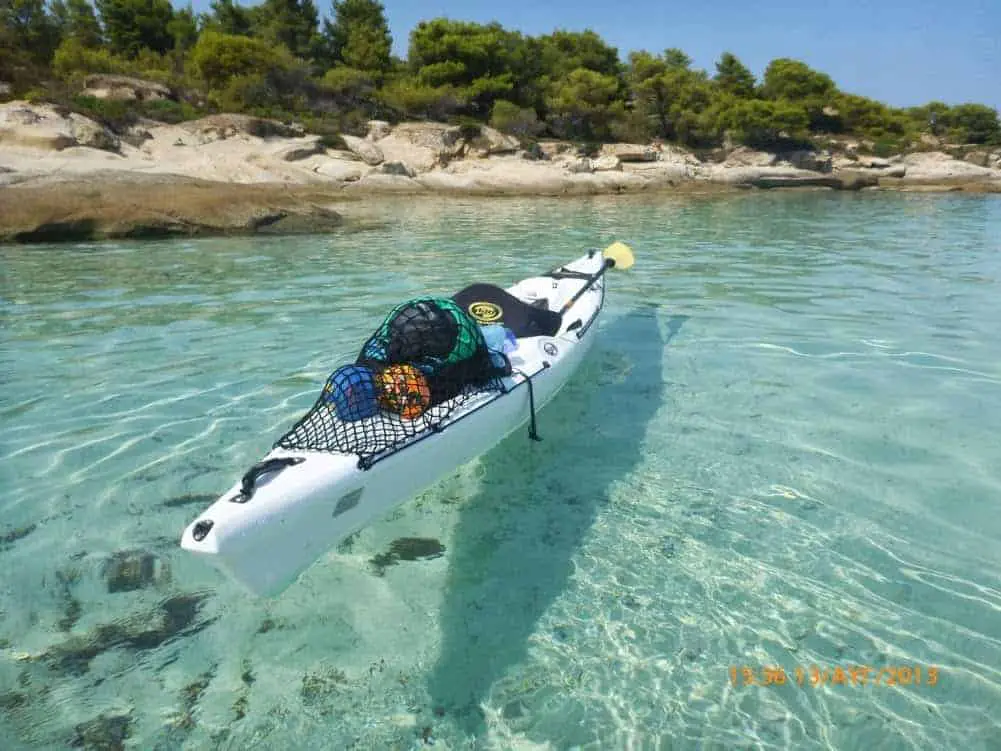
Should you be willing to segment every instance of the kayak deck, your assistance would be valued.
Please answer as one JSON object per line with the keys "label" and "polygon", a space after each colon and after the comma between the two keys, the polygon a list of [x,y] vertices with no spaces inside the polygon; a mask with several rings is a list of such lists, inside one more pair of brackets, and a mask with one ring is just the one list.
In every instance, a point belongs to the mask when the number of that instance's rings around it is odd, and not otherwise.
{"label": "kayak deck", "polygon": [[[433,405],[412,420],[384,409],[370,416],[352,420],[340,419],[322,394],[307,413],[274,444],[274,450],[332,452],[357,456],[359,468],[365,470],[408,445],[440,432],[450,424],[474,412],[539,374],[547,367],[544,350],[540,353],[536,344],[540,337],[557,337],[574,332],[579,339],[591,321],[561,315],[557,310],[582,286],[590,273],[572,269],[569,264],[544,275],[523,280],[507,290],[485,284],[471,285],[454,296],[480,321],[488,323],[500,320],[516,334],[517,347],[505,357],[510,365],[510,373],[480,382],[465,384],[456,396]],[[593,293],[603,296],[603,281],[593,286]],[[590,312],[593,320],[600,308],[600,303]]]}
{"label": "kayak deck", "polygon": [[[470,389],[461,404],[429,410],[434,427],[416,429],[401,418],[380,421],[399,430],[390,437],[398,440],[365,457],[365,446],[355,446],[355,451],[284,447],[278,444],[187,526],[181,537],[182,548],[205,559],[256,596],[276,596],[341,541],[439,480],[443,475],[484,453],[531,418],[530,436],[535,437],[535,412],[551,400],[578,368],[595,339],[592,329],[602,310],[606,294],[603,277],[584,290],[587,279],[605,264],[600,252],[583,256],[547,275],[526,279],[505,290],[528,306],[545,297],[548,309],[558,311],[577,294],[559,320],[558,331],[517,338],[516,348],[507,354],[512,370],[494,389]],[[332,410],[324,407],[331,420],[338,419]]]}

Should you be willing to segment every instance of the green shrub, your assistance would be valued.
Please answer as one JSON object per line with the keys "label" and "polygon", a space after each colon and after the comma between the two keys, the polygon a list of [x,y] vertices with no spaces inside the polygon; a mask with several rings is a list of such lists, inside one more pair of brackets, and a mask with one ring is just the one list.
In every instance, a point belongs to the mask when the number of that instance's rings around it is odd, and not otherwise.
{"label": "green shrub", "polygon": [[203,115],[200,111],[187,102],[178,102],[170,100],[156,100],[152,101],[135,103],[136,110],[144,116],[157,121],[173,124],[196,119]]}
{"label": "green shrub", "polygon": [[880,138],[875,141],[871,151],[873,155],[880,157],[885,158],[899,154],[904,150],[904,146],[899,139],[891,138]]}
{"label": "green shrub", "polygon": [[1001,143],[1001,125],[997,111],[984,105],[967,103],[955,106],[951,109],[950,116],[954,137],[961,142],[974,144]]}
{"label": "green shrub", "polygon": [[408,117],[429,119],[439,121],[446,121],[465,107],[466,102],[454,88],[449,86],[433,87],[422,84],[408,77],[403,77],[390,82],[379,92],[378,96],[382,103]]}
{"label": "green shrub", "polygon": [[321,83],[326,89],[335,94],[352,96],[372,94],[376,88],[373,76],[367,72],[341,65],[330,69],[324,74]]}
{"label": "green shrub", "polygon": [[801,139],[805,136],[809,123],[809,118],[804,107],[785,101],[759,100],[761,99],[743,100],[734,99],[729,101],[718,113],[718,126],[721,131],[729,131],[737,141],[753,147],[765,148],[777,145],[787,139]]}
{"label": "green shrub", "polygon": [[139,115],[132,102],[119,100],[103,99],[81,95],[75,95],[68,104],[71,110],[102,123],[111,130],[120,133],[137,122]]}
{"label": "green shrub", "polygon": [[467,115],[461,115],[451,119],[453,124],[459,127],[461,138],[467,141],[471,141],[480,137],[482,133],[482,123],[474,118]]}
{"label": "green shrub", "polygon": [[610,128],[612,137],[617,141],[631,143],[646,143],[654,136],[654,130],[650,117],[643,111],[631,110],[612,121]]}
{"label": "green shrub", "polygon": [[287,51],[270,45],[259,39],[210,31],[205,31],[199,38],[192,51],[191,62],[195,70],[211,89],[225,89],[235,80],[243,80],[242,86],[248,87],[250,79],[261,78],[271,70],[291,68],[294,63]]}
{"label": "green shrub", "polygon": [[42,87],[33,87],[23,92],[20,97],[32,104],[36,104],[53,102],[54,99],[49,91]]}
{"label": "green shrub", "polygon": [[509,101],[501,99],[494,102],[490,119],[490,125],[499,131],[513,135],[523,140],[530,139],[539,135],[545,130],[545,125],[539,121],[536,111],[531,108],[523,108]]}
{"label": "green shrub", "polygon": [[105,48],[92,48],[86,47],[74,39],[70,38],[63,41],[55,51],[52,66],[53,71],[57,76],[65,81],[79,84],[86,75],[95,73],[114,74],[124,74],[130,71],[130,65],[124,60],[114,55]]}

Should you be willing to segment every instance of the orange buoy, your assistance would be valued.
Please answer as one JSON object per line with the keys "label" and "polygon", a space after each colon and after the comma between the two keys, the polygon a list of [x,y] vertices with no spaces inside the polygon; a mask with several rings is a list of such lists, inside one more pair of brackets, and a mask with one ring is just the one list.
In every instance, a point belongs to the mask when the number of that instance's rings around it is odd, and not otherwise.
{"label": "orange buoy", "polygon": [[398,413],[406,419],[416,419],[430,406],[431,399],[430,388],[424,375],[416,368],[409,364],[387,366],[378,376],[380,391],[379,401],[386,409]]}

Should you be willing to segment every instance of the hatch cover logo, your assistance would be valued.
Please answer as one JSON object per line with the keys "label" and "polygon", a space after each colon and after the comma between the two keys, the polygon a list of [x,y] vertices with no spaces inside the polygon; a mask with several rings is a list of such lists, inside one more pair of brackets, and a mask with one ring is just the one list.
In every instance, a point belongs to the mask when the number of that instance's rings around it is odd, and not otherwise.
{"label": "hatch cover logo", "polygon": [[499,306],[490,302],[474,302],[469,305],[469,311],[473,318],[482,323],[490,323],[499,320],[503,314],[503,309]]}

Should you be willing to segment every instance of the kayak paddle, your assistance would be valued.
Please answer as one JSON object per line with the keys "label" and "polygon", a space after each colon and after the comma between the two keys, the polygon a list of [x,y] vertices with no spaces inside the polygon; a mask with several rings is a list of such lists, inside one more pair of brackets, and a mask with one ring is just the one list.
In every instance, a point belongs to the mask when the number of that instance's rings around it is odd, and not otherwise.
{"label": "kayak paddle", "polygon": [[616,241],[603,250],[605,261],[601,269],[593,274],[579,291],[572,296],[559,311],[561,315],[565,313],[608,269],[613,267],[625,270],[631,267],[634,263],[634,256],[630,247],[620,241]]}

